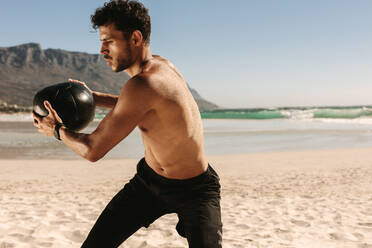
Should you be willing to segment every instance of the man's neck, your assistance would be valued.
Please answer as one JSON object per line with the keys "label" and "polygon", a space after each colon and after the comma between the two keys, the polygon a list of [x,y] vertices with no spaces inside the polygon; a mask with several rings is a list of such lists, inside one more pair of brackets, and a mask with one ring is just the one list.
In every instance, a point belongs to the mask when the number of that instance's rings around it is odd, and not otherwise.
{"label": "man's neck", "polygon": [[144,46],[136,60],[134,64],[125,70],[125,72],[126,72],[132,77],[142,72],[144,64],[153,57],[152,56],[149,46]]}

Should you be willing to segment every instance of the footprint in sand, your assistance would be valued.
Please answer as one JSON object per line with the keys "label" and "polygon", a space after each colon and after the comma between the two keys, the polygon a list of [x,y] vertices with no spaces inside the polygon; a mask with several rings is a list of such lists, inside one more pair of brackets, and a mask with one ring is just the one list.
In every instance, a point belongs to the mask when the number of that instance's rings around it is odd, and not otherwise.
{"label": "footprint in sand", "polygon": [[361,210],[360,213],[367,216],[372,216],[372,207],[371,209]]}
{"label": "footprint in sand", "polygon": [[341,225],[342,221],[342,217],[341,214],[337,213],[333,218],[333,220],[336,224]]}
{"label": "footprint in sand", "polygon": [[13,243],[3,242],[0,243],[0,248],[14,248],[15,246]]}
{"label": "footprint in sand", "polygon": [[292,241],[293,239],[293,238],[290,231],[289,230],[279,229],[281,228],[276,228],[274,231],[275,233],[280,239],[288,241]]}
{"label": "footprint in sand", "polygon": [[82,216],[86,219],[90,221],[96,220],[98,216],[97,214],[89,213],[87,214],[82,214]]}
{"label": "footprint in sand", "polygon": [[315,219],[313,216],[309,215],[305,215],[305,218],[310,221],[316,220]]}
{"label": "footprint in sand", "polygon": [[283,202],[279,200],[272,200],[268,202],[267,203],[267,204],[277,206],[281,205]]}
{"label": "footprint in sand", "polygon": [[84,241],[85,237],[80,230],[76,230],[72,232],[65,232],[64,235],[66,238],[74,242],[79,242],[79,243],[83,241]]}
{"label": "footprint in sand", "polygon": [[148,245],[146,241],[142,241],[131,239],[133,240],[129,240],[125,243],[128,244],[128,247],[134,247],[143,248],[148,247]]}
{"label": "footprint in sand", "polygon": [[46,216],[47,212],[48,211],[42,210],[37,210],[35,215],[38,217],[42,217]]}
{"label": "footprint in sand", "polygon": [[21,242],[28,243],[34,239],[32,236],[22,234],[18,233],[13,233],[9,235],[16,238]]}
{"label": "footprint in sand", "polygon": [[372,244],[363,243],[363,244],[358,245],[358,248],[372,248]]}
{"label": "footprint in sand", "polygon": [[329,238],[333,240],[344,240],[344,238],[342,234],[338,233],[329,233]]}
{"label": "footprint in sand", "polygon": [[52,247],[53,245],[53,243],[49,242],[42,242],[37,244],[39,245],[37,246],[42,247]]}
{"label": "footprint in sand", "polygon": [[65,225],[71,223],[71,221],[65,220],[59,220],[55,221],[50,221],[49,224],[53,226]]}
{"label": "footprint in sand", "polygon": [[62,211],[58,211],[55,215],[58,217],[65,217],[65,213]]}
{"label": "footprint in sand", "polygon": [[358,223],[359,226],[368,227],[372,228],[372,222],[368,222],[364,223]]}
{"label": "footprint in sand", "polygon": [[309,227],[310,225],[308,222],[300,220],[291,219],[291,223],[292,223],[298,226],[303,227]]}
{"label": "footprint in sand", "polygon": [[352,233],[353,236],[358,240],[363,240],[364,239],[364,235],[359,233]]}
{"label": "footprint in sand", "polygon": [[249,226],[246,224],[236,224],[235,226],[236,230],[244,230],[249,229]]}

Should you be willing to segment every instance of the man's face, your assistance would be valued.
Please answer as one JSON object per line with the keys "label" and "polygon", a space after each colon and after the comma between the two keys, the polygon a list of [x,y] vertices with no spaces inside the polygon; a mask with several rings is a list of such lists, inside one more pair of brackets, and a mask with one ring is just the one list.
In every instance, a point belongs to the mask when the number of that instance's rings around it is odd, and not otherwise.
{"label": "man's face", "polygon": [[102,43],[100,53],[104,55],[104,58],[107,64],[111,67],[113,72],[119,72],[124,70],[128,68],[133,64],[129,41],[125,39],[123,33],[115,28],[115,25],[111,24],[111,25],[99,26],[100,34],[100,39]]}

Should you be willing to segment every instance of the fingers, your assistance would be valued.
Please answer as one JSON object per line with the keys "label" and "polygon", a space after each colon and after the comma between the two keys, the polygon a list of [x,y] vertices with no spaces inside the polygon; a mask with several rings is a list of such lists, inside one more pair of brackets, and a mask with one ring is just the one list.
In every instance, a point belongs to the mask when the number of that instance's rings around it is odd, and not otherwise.
{"label": "fingers", "polygon": [[48,101],[44,101],[44,105],[48,111],[50,113],[48,114],[53,114],[53,110],[55,112],[54,110]]}
{"label": "fingers", "polygon": [[83,85],[86,86],[86,83],[82,81],[77,80],[69,78],[68,80],[69,82],[78,83]]}
{"label": "fingers", "polygon": [[33,125],[38,128],[38,125],[39,121],[35,119],[33,121]]}
{"label": "fingers", "polygon": [[68,81],[71,82],[80,84],[84,86],[92,93],[94,92],[89,88],[85,82],[69,78]]}
{"label": "fingers", "polygon": [[32,115],[34,119],[33,124],[33,125],[38,128],[38,132],[43,133],[48,136],[53,136],[54,134],[54,128],[57,122],[63,123],[62,122],[56,112],[48,101],[44,101],[44,105],[47,110],[50,113],[46,116],[41,116],[33,110]]}
{"label": "fingers", "polygon": [[33,120],[33,124],[35,127],[39,127],[38,126],[39,123],[41,118],[38,114],[33,111],[32,114],[34,121]]}
{"label": "fingers", "polygon": [[61,123],[62,123],[62,121],[60,117],[58,116],[57,112],[53,109],[51,105],[48,101],[44,101],[44,105],[47,109],[49,113],[49,115],[52,115],[54,119]]}
{"label": "fingers", "polygon": [[84,83],[84,82],[74,79],[69,78],[68,81],[71,82],[80,83]]}

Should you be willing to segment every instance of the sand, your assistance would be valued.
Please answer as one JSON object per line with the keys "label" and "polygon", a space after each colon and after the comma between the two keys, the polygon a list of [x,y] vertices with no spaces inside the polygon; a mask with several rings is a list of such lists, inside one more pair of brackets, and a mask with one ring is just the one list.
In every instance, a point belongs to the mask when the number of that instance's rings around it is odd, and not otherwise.
{"label": "sand", "polygon": [[[233,247],[246,248],[252,247],[345,248],[351,247],[364,248],[372,248],[372,149],[349,149],[347,150],[330,150],[248,154],[208,157],[212,165],[220,175],[222,188],[223,248]],[[93,164],[82,160],[0,160],[0,248],[47,247],[79,247],[102,210],[111,198],[134,174],[137,160],[103,160]],[[121,247],[157,247],[168,248],[187,247],[187,241],[179,236],[175,230],[177,215],[171,214],[162,217],[147,228],[142,228],[125,242]]]}

